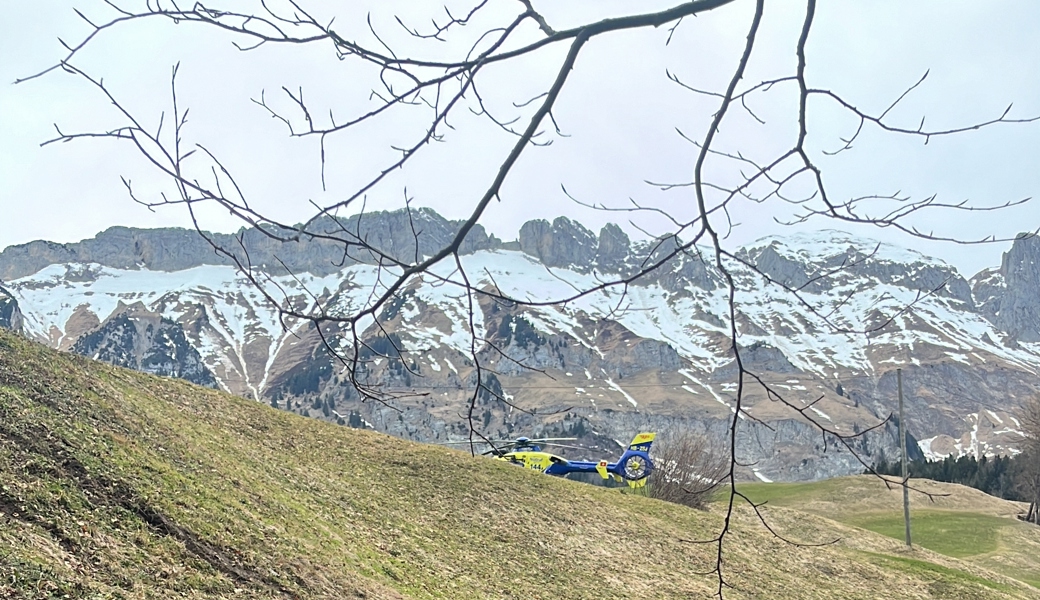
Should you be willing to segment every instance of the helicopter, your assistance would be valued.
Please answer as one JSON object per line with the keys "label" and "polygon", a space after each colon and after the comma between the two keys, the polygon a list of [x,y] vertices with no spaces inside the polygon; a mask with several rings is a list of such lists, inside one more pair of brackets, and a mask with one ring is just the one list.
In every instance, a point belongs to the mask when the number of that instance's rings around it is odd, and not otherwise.
{"label": "helicopter", "polygon": [[[543,446],[577,447],[555,443],[559,441],[570,440],[575,438],[546,438],[534,439],[523,437],[508,441],[490,440],[493,448],[482,454],[549,475],[563,476],[573,473],[598,473],[604,480],[613,479],[618,482],[624,481],[632,488],[643,487],[654,466],[649,453],[656,434],[651,431],[637,434],[616,463],[603,460],[597,462],[569,460],[542,450]],[[448,442],[452,444],[470,442]],[[500,442],[503,446],[494,446]]]}

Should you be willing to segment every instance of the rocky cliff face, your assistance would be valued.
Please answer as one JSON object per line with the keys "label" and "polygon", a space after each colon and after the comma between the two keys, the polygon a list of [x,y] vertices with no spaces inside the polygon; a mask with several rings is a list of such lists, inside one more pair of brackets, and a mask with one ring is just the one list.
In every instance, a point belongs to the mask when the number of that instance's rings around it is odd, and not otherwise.
{"label": "rocky cliff face", "polygon": [[[399,396],[392,407],[359,398],[341,362],[324,344],[347,351],[354,346],[344,327],[286,320],[194,231],[112,229],[79,244],[36,242],[0,252],[0,272],[9,293],[0,292],[0,317],[17,314],[23,332],[51,345],[137,369],[212,384],[300,414],[434,442],[465,434],[471,421],[490,437],[549,434],[573,435],[601,448],[605,457],[637,429],[693,428],[708,435],[724,435],[736,412],[737,372],[729,330],[728,289],[712,258],[674,238],[633,242],[614,224],[595,234],[570,219],[525,223],[516,242],[504,243],[478,229],[466,239],[462,261],[473,285],[530,301],[566,297],[611,275],[631,275],[640,265],[662,263],[660,268],[622,289],[606,289],[561,306],[515,305],[477,296],[471,338],[467,297],[435,277],[413,279],[360,334],[363,349],[357,379]],[[748,478],[809,479],[857,471],[862,466],[833,436],[820,435],[819,426],[849,437],[885,421],[896,407],[896,368],[903,371],[908,429],[923,454],[1015,452],[1022,437],[1013,414],[1018,401],[1040,391],[1036,375],[1040,365],[1040,273],[1040,247],[1030,237],[1017,241],[999,268],[979,274],[969,283],[947,264],[917,253],[832,231],[763,239],[740,250],[726,265],[737,282],[736,317],[742,363],[756,376],[743,381],[737,452]],[[341,248],[306,236],[281,243],[254,231],[240,234],[253,265],[270,273],[270,292],[300,311],[340,315],[365,306],[379,280],[373,257],[355,253],[344,259]],[[344,229],[405,261],[434,253],[461,225],[422,210],[377,214],[313,226]],[[898,441],[891,423],[849,441],[865,460],[895,455]],[[451,264],[436,276],[454,277]]]}
{"label": "rocky cliff face", "polygon": [[[375,213],[338,220],[320,220],[301,230],[269,228],[270,235],[254,229],[244,229],[236,234],[206,234],[212,245],[194,231],[173,228],[142,230],[123,227],[113,227],[88,240],[71,244],[38,241],[6,248],[0,255],[0,281],[12,280],[30,275],[54,264],[93,264],[124,270],[179,271],[205,265],[236,265],[234,260],[214,250],[214,245],[226,249],[243,265],[259,267],[271,273],[285,274],[284,264],[291,272],[324,275],[338,272],[342,267],[360,263],[375,264],[379,259],[361,251],[344,253],[342,246],[324,240],[320,237],[331,232],[355,240],[365,240],[390,256],[403,261],[431,255],[449,242],[462,225],[462,221],[449,221],[428,208],[410,212]],[[479,224],[471,230],[460,249],[463,254],[499,247],[502,241],[485,233]]]}
{"label": "rocky cliff face", "polygon": [[522,251],[537,258],[545,265],[551,267],[564,267],[576,264],[589,269],[596,261],[598,241],[594,234],[579,224],[565,217],[557,217],[551,225],[545,220],[528,221],[519,230],[519,244]]}
{"label": "rocky cliff face", "polygon": [[1004,254],[1000,268],[984,270],[972,279],[975,296],[979,300],[982,313],[1002,331],[1010,336],[1012,342],[1040,342],[1040,272],[1040,237],[1023,235],[1017,239],[1010,250]]}
{"label": "rocky cliff face", "polygon": [[189,344],[181,325],[148,310],[140,302],[127,307],[121,306],[95,329],[79,337],[71,347],[73,352],[116,365],[161,376],[176,377],[207,387],[216,387],[216,380],[213,375],[205,366],[197,350]]}
{"label": "rocky cliff face", "polygon": [[20,332],[23,325],[23,318],[16,300],[13,296],[2,287],[0,287],[0,327],[14,331]]}

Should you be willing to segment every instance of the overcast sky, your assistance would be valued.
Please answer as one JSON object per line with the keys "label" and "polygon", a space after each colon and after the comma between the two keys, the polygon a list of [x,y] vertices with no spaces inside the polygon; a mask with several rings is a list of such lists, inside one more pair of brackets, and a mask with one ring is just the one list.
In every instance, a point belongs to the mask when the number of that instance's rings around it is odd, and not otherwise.
{"label": "overcast sky", "polygon": [[[418,110],[399,111],[386,121],[327,139],[327,190],[322,189],[316,139],[288,139],[286,127],[250,101],[262,94],[288,113],[291,108],[279,88],[301,88],[322,120],[331,108],[339,120],[372,107],[373,72],[355,62],[337,60],[328,44],[237,51],[228,35],[208,27],[155,20],[114,28],[101,34],[73,64],[99,78],[146,123],[156,124],[170,105],[170,69],[180,61],[179,97],[192,110],[185,143],[206,145],[235,173],[254,206],[290,223],[309,217],[314,207],[344,198],[396,156],[391,146],[414,143],[425,127]],[[661,218],[587,210],[566,197],[561,186],[582,202],[620,207],[632,199],[688,220],[695,212],[690,188],[661,191],[644,181],[689,182],[697,150],[676,129],[700,140],[716,103],[667,81],[666,70],[699,87],[722,91],[746,37],[753,1],[742,0],[683,23],[667,46],[665,29],[639,30],[593,40],[583,52],[553,114],[567,138],[545,133],[551,146],[531,149],[520,161],[482,223],[491,233],[513,240],[523,220],[567,215],[596,231],[607,221],[623,222],[633,237],[667,230]],[[124,125],[119,114],[84,80],[59,72],[16,86],[8,83],[48,67],[65,56],[57,37],[75,44],[91,31],[72,7],[100,22],[113,15],[101,0],[36,0],[7,3],[0,31],[0,191],[0,248],[37,239],[74,242],[114,225],[152,227],[190,224],[182,208],[146,209],[131,201],[119,177],[129,177],[142,197],[152,199],[168,187],[131,147],[108,139],[42,146],[59,124],[66,132],[107,130]],[[993,119],[1013,102],[1010,118],[1040,116],[1040,3],[1035,0],[830,0],[821,3],[808,47],[808,84],[833,89],[864,110],[879,113],[928,70],[929,78],[889,116],[893,125],[913,128],[927,115],[926,126],[942,129]],[[922,139],[866,130],[852,151],[830,158],[823,155],[856,129],[856,121],[821,99],[810,105],[809,145],[835,198],[900,192],[921,199],[937,193],[940,201],[992,205],[1040,195],[1040,123],[997,126],[951,138]],[[451,120],[444,142],[425,149],[408,169],[395,173],[368,196],[368,208],[399,208],[405,195],[454,219],[467,216],[516,139],[464,110]],[[443,2],[356,2],[347,10],[331,0],[302,1],[324,20],[334,17],[342,35],[370,42],[365,13],[388,42],[404,53],[449,55],[463,46],[458,43],[419,45],[403,36],[394,16],[421,28],[442,12]],[[779,86],[768,96],[753,97],[748,103],[765,125],[738,109],[724,122],[717,149],[766,160],[788,146],[795,132],[795,88]],[[567,48],[560,44],[515,64],[489,70],[480,90],[501,119],[530,117],[531,110],[513,106],[547,88]],[[794,48],[805,10],[800,1],[770,2],[746,83],[793,74]],[[1010,235],[1040,227],[1040,203],[996,213],[929,212],[911,223],[922,229],[963,239]],[[921,250],[956,265],[966,277],[998,262],[1009,243],[973,246],[924,242],[890,230],[852,228],[818,218],[800,228],[836,228]],[[556,30],[600,18],[667,7],[662,1],[534,0]],[[739,203],[732,208],[731,246],[785,231],[774,220],[789,218],[790,205]],[[470,40],[485,25],[507,22],[522,8],[515,0],[491,0],[485,19],[468,27],[463,37]],[[202,211],[203,227],[229,232],[242,225],[222,211]],[[735,172],[720,158],[709,165],[708,174],[723,184]],[[532,26],[520,32],[532,41],[541,34]],[[250,2],[226,0],[222,5],[241,9]],[[468,3],[451,1],[454,13],[461,13]]]}

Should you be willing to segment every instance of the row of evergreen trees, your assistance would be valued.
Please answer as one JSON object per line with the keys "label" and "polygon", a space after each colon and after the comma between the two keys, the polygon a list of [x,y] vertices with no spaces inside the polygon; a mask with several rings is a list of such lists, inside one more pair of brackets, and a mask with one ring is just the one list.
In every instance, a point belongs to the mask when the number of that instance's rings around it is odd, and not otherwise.
{"label": "row of evergreen trees", "polygon": [[[1025,456],[1020,454],[1012,457],[1002,456],[988,457],[962,456],[956,459],[951,455],[940,461],[915,460],[908,463],[908,472],[911,477],[923,478],[969,486],[994,496],[1010,500],[1023,501],[1030,501],[1025,476]],[[879,474],[901,476],[901,461],[888,462],[882,454],[874,468]]]}

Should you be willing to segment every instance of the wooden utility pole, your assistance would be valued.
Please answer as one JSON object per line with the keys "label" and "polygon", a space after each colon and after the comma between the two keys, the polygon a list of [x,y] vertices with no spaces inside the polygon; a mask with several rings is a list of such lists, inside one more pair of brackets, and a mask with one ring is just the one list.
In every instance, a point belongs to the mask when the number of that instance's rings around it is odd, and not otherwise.
{"label": "wooden utility pole", "polygon": [[907,463],[906,434],[904,420],[902,374],[901,369],[897,369],[898,402],[899,414],[899,431],[901,454],[901,468],[903,484],[902,486],[903,500],[903,507],[905,527],[905,541],[907,548],[912,547],[911,538],[908,486]]}

